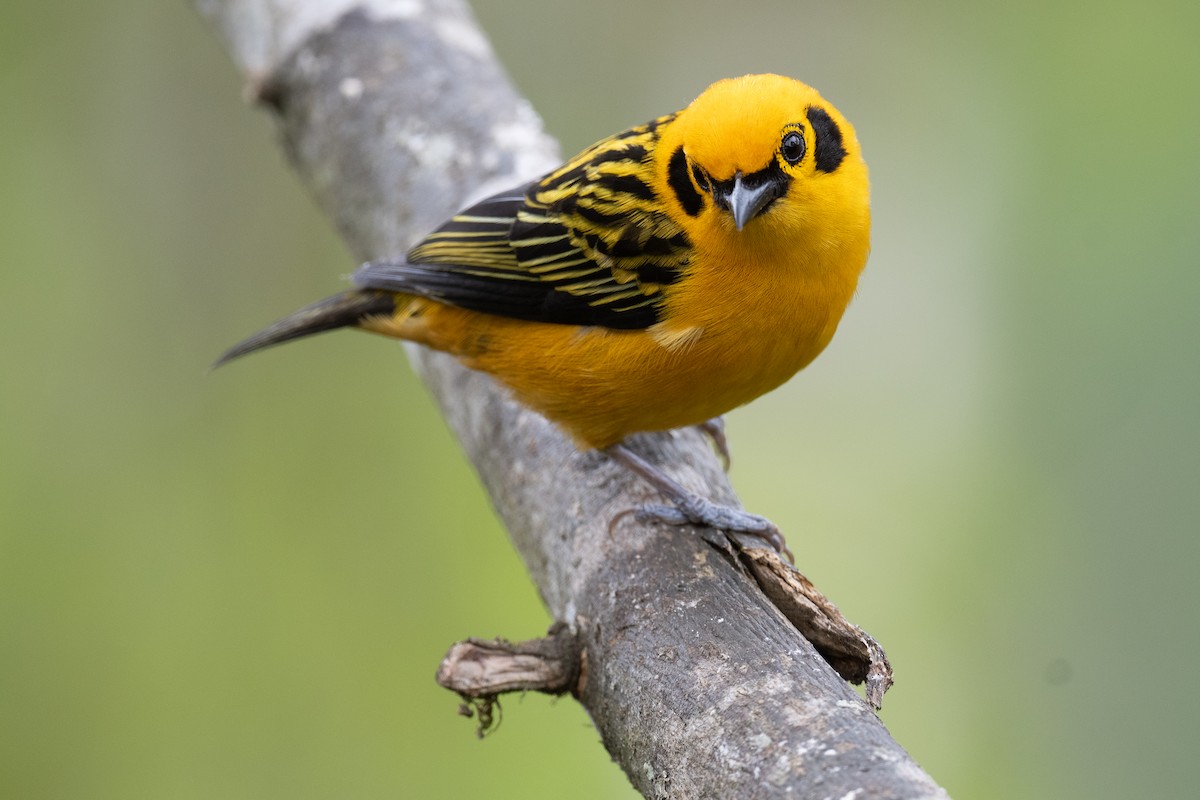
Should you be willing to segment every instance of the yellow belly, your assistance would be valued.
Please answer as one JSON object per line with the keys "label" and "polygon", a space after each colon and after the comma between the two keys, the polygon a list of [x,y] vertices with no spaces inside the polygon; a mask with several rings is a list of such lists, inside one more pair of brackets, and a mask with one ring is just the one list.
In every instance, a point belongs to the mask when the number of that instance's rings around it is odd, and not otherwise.
{"label": "yellow belly", "polygon": [[370,320],[362,326],[369,330],[411,340],[457,355],[466,366],[491,374],[512,389],[519,400],[558,424],[583,447],[603,448],[631,434],[697,424],[731,410],[779,386],[816,357],[829,342],[852,295],[866,251],[844,275],[787,273],[787,280],[754,280],[708,285],[703,274],[672,288],[671,304],[663,321],[651,329],[627,331],[524,321],[457,309],[414,297],[392,318]]}

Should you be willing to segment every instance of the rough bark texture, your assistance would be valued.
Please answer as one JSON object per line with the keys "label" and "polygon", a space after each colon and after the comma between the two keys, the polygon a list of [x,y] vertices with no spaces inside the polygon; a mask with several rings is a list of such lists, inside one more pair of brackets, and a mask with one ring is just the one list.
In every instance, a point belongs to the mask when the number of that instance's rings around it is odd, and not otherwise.
{"label": "rough bark texture", "polygon": [[[412,347],[409,352],[481,476],[549,610],[570,632],[579,653],[572,690],[588,709],[610,752],[644,796],[657,798],[772,797],[891,798],[944,797],[944,793],[890,737],[870,707],[837,675],[755,583],[739,550],[713,532],[640,523],[627,510],[655,498],[653,492],[598,453],[580,453],[542,418],[521,408],[490,380],[440,355]],[[223,37],[256,98],[276,112],[284,146],[297,169],[359,258],[395,256],[471,197],[537,175],[556,161],[555,149],[530,107],[512,88],[467,9],[457,0],[194,0]],[[720,501],[737,503],[709,444],[697,431],[639,437],[633,444],[644,457],[665,465],[680,482]]]}

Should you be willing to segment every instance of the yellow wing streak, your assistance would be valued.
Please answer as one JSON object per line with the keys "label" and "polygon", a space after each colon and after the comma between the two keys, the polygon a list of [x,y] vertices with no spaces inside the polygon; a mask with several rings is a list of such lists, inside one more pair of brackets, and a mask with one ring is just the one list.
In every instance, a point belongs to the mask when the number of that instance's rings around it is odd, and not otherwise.
{"label": "yellow wing streak", "polygon": [[[422,274],[429,274],[427,289],[442,301],[482,310],[537,319],[624,328],[644,328],[657,323],[663,296],[688,267],[692,248],[682,228],[670,218],[654,189],[655,151],[660,127],[672,121],[673,114],[602,141],[519,193],[510,191],[484,201],[452,218],[410,252],[408,268],[396,282],[410,281],[418,292],[422,290]],[[535,295],[537,283],[545,284],[544,295]],[[456,290],[455,275],[464,280]]]}

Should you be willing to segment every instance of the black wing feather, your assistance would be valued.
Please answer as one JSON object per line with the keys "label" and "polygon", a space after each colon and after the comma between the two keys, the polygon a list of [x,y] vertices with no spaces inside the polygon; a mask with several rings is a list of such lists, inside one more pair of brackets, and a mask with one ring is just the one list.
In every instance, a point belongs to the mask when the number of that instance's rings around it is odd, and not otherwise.
{"label": "black wing feather", "polygon": [[543,179],[488,198],[458,214],[416,246],[404,260],[366,263],[352,277],[359,287],[412,294],[471,310],[534,321],[625,329],[644,329],[659,321],[664,292],[688,266],[691,247],[685,232],[665,214],[652,188],[652,154],[658,128],[669,116],[600,142]]}

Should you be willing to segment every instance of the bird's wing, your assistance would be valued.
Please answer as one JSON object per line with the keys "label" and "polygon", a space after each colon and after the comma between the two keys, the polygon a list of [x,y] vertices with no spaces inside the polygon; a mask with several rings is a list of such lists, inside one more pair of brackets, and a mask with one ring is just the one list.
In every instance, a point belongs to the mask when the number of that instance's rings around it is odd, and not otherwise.
{"label": "bird's wing", "polygon": [[353,277],[360,287],[412,293],[468,309],[529,320],[624,329],[646,328],[659,321],[664,293],[686,270],[692,249],[684,230],[669,217],[653,189],[653,154],[659,127],[672,119],[666,116],[598,143],[536,183],[491,197],[460,213],[414,248],[404,262],[378,262],[365,265]]}

